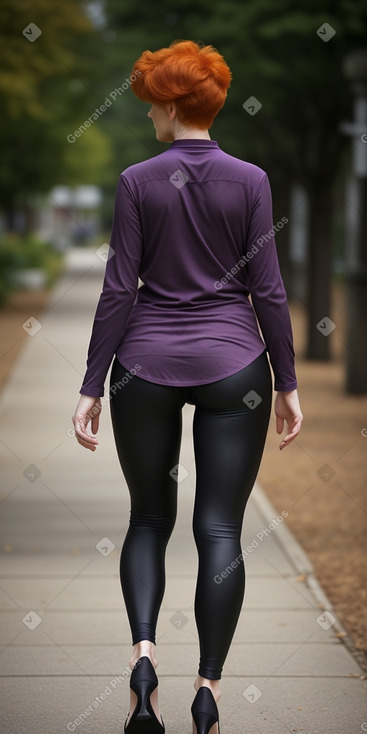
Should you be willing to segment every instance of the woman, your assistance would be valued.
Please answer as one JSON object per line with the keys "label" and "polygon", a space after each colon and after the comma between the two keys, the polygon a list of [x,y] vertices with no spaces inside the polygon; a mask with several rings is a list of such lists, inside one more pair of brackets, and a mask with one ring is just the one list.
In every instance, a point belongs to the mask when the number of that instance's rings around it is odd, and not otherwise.
{"label": "woman", "polygon": [[[82,446],[95,452],[105,377],[115,354],[110,377],[110,410],[117,452],[131,498],[130,522],[121,553],[121,583],[132,635],[131,707],[124,726],[127,734],[166,731],[159,710],[155,628],[165,587],[165,550],[175,523],[177,506],[177,466],[179,462],[183,407],[186,402],[195,406],[193,433],[197,479],[193,523],[199,565],[194,609],[200,645],[200,662],[194,686],[196,695],[191,707],[194,734],[219,734],[218,704],[222,668],[234,634],[244,596],[245,576],[240,539],[245,508],[259,469],[270,418],[272,391],[268,352],[275,380],[276,431],[281,434],[286,420],[288,432],[279,445],[282,450],[299,434],[302,418],[297,391],[291,323],[275,247],[270,186],[264,170],[224,153],[208,131],[227,94],[232,72],[216,49],[189,41],[175,41],[167,48],[144,52],[133,66],[132,89],[140,99],[151,104],[149,111],[159,141],[171,144],[163,153],[123,170],[118,181],[113,226],[102,292],[96,310],[81,394],[73,419],[77,440]],[[217,578],[236,559],[241,559],[223,584]]]}

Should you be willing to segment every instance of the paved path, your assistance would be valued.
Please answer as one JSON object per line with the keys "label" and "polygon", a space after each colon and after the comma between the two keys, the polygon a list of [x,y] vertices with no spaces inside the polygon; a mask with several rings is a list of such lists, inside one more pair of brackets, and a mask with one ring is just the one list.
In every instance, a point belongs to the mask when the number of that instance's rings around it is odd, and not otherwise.
{"label": "paved path", "polygon": [[[66,272],[53,290],[50,303],[37,322],[31,316],[24,326],[30,335],[1,394],[0,411],[2,564],[0,583],[1,638],[0,731],[5,734],[59,734],[70,731],[92,734],[121,734],[129,705],[128,661],[132,652],[130,633],[118,576],[119,553],[128,525],[129,510],[128,491],[116,456],[108,406],[103,409],[99,448],[94,454],[81,448],[69,433],[85,365],[85,357],[95,308],[102,283],[104,264],[93,251],[75,249],[68,252]],[[284,523],[272,523],[277,514],[257,485],[248,504],[241,545],[247,559],[247,583],[244,606],[223,671],[220,710],[221,734],[292,734],[359,734],[367,729],[367,681],[338,633],[342,629],[313,577],[312,567]],[[197,557],[191,526],[195,480],[191,428],[194,406],[186,405],[183,411],[183,436],[180,462],[189,473],[182,481],[179,473],[179,506],[177,522],[167,550],[167,583],[157,630],[157,648],[160,703],[168,734],[191,734],[191,705],[198,662],[198,642],[193,610]]]}

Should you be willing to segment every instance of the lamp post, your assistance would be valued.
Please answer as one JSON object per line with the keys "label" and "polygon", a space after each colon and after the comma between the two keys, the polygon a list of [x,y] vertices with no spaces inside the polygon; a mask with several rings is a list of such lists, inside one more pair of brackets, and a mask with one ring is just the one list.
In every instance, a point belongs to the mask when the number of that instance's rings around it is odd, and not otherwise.
{"label": "lamp post", "polygon": [[347,289],[346,348],[346,389],[348,393],[360,394],[367,393],[367,49],[362,49],[346,56],[343,65],[343,73],[350,83],[354,98],[354,121],[341,124],[341,131],[352,138],[352,172],[347,186],[346,207],[346,285]]}

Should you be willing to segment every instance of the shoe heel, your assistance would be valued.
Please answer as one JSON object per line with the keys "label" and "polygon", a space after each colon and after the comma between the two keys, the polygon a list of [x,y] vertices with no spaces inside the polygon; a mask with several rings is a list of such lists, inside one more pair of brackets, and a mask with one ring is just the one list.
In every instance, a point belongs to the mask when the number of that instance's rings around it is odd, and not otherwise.
{"label": "shoe heel", "polygon": [[220,734],[218,709],[213,695],[210,689],[206,686],[202,686],[198,690],[191,707],[191,711],[197,730],[197,734],[208,734],[213,725],[217,723],[218,725],[218,734]]}
{"label": "shoe heel", "polygon": [[131,674],[130,683],[130,687],[137,696],[138,700],[134,711],[131,716],[128,724],[125,723],[124,732],[127,734],[164,734],[165,730],[164,723],[159,722],[153,709],[150,700],[150,696],[159,683],[153,666],[150,660],[147,656],[143,656],[138,662]]}
{"label": "shoe heel", "polygon": [[219,724],[218,719],[209,714],[205,712],[198,712],[197,714],[193,715],[193,717],[197,730],[197,734],[208,734],[210,730],[215,723],[218,723],[218,734],[220,734],[219,729]]}
{"label": "shoe heel", "polygon": [[150,719],[154,712],[152,708],[150,700],[150,696],[156,687],[156,685],[153,681],[140,680],[138,684],[135,686],[132,685],[131,687],[138,697],[137,705],[135,710],[137,715],[134,718],[137,720],[143,720]]}

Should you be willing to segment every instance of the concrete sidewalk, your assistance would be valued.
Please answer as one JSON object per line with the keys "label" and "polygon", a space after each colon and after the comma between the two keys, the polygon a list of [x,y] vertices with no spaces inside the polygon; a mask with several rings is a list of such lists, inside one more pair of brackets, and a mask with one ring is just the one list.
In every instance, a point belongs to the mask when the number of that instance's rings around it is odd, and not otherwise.
{"label": "concrete sidewalk", "polygon": [[[98,450],[94,454],[81,448],[73,437],[71,417],[77,403],[94,312],[102,284],[104,264],[92,250],[73,250],[68,253],[66,271],[52,292],[50,303],[38,321],[31,316],[24,326],[30,336],[1,395],[0,412],[2,563],[0,584],[1,638],[1,703],[0,732],[6,734],[60,734],[67,732],[122,734],[124,720],[129,709],[129,660],[132,652],[130,632],[119,581],[119,557],[129,518],[129,494],[116,456],[108,405],[102,411]],[[359,734],[367,729],[367,680],[343,641],[341,626],[313,576],[313,570],[306,556],[257,485],[248,504],[242,538],[242,550],[246,556],[247,582],[244,606],[223,671],[219,706],[221,734],[292,734]],[[188,475],[179,474],[179,503],[177,523],[167,549],[167,583],[157,630],[157,647],[160,706],[168,734],[192,734],[190,707],[198,664],[198,641],[193,609],[197,567],[197,555],[191,527],[195,480],[195,469],[191,434],[194,406],[186,405],[183,411],[183,435],[180,461]]]}

